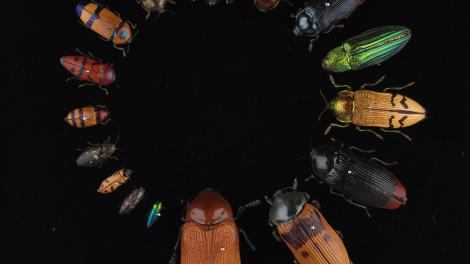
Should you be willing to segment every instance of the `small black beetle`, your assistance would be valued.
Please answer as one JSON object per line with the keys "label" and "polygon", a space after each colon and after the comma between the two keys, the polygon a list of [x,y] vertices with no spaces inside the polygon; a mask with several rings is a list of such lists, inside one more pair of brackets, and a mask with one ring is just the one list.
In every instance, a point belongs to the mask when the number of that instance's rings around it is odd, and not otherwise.
{"label": "small black beetle", "polygon": [[341,144],[340,146],[328,145],[322,146],[316,149],[312,149],[310,156],[313,173],[314,174],[305,180],[313,178],[326,183],[330,186],[331,193],[344,197],[349,203],[364,208],[370,218],[370,215],[366,206],[390,209],[395,209],[405,204],[407,200],[405,187],[402,184],[391,172],[379,164],[386,165],[392,165],[375,158],[368,159],[357,154],[354,152],[371,153],[375,150],[362,150],[352,146],[347,149]]}
{"label": "small black beetle", "polygon": [[313,46],[313,42],[319,38],[319,34],[325,30],[327,34],[336,27],[341,27],[344,25],[335,25],[341,20],[350,16],[358,6],[362,4],[365,0],[319,0],[315,1],[310,1],[306,2],[304,8],[299,10],[295,16],[296,20],[296,23],[293,31],[296,36],[305,36],[311,38],[309,46],[309,51],[311,51]]}
{"label": "small black beetle", "polygon": [[116,144],[118,143],[110,143],[110,138],[108,140],[100,144],[90,144],[91,146],[83,151],[83,153],[76,159],[77,166],[84,167],[94,167],[100,165],[104,162],[110,158],[118,159],[116,157],[112,156],[117,149]]}

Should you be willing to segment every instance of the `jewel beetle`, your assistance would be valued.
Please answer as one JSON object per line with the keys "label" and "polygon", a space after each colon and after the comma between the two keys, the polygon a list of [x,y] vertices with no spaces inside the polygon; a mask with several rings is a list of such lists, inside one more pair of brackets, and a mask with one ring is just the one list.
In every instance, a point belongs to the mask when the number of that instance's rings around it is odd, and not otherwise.
{"label": "jewel beetle", "polygon": [[392,57],[405,47],[411,38],[411,30],[402,26],[382,26],[373,28],[348,39],[339,46],[330,51],[322,61],[322,67],[326,70],[334,72],[343,72],[351,70],[359,70],[374,65],[378,65]]}
{"label": "jewel beetle", "polygon": [[64,68],[68,70],[75,77],[71,77],[65,81],[76,79],[87,82],[78,86],[80,87],[88,85],[97,85],[107,93],[108,93],[106,86],[110,85],[114,82],[116,78],[116,74],[114,69],[111,65],[103,63],[100,59],[93,57],[90,53],[88,57],[87,55],[81,54],[83,56],[78,56],[74,55],[70,56],[64,56],[60,58],[60,62]]}
{"label": "jewel beetle", "polygon": [[159,219],[161,215],[161,211],[163,210],[163,206],[162,202],[158,201],[152,205],[152,206],[147,216],[146,226],[148,230],[158,219]]}
{"label": "jewel beetle", "polygon": [[84,150],[83,151],[76,160],[77,166],[84,167],[90,167],[101,166],[103,162],[104,162],[111,158],[118,159],[112,155],[117,151],[117,139],[115,143],[110,143],[110,137],[108,140],[102,143],[98,144],[90,144],[90,147]]}
{"label": "jewel beetle", "polygon": [[119,213],[120,215],[124,215],[128,214],[144,199],[145,195],[145,189],[142,187],[138,187],[140,188],[135,188],[123,201],[120,208]]}
{"label": "jewel beetle", "polygon": [[325,136],[333,127],[345,128],[351,124],[355,125],[358,131],[373,133],[378,138],[383,139],[383,136],[371,129],[364,129],[361,127],[378,127],[381,131],[401,134],[402,136],[411,141],[410,137],[398,129],[413,125],[425,119],[426,117],[426,109],[414,100],[406,96],[395,93],[386,93],[386,91],[393,90],[401,90],[414,85],[414,81],[402,87],[390,87],[386,88],[381,92],[377,92],[364,89],[367,87],[372,87],[377,85],[384,80],[385,76],[382,76],[377,82],[364,84],[362,85],[360,90],[352,92],[352,88],[348,85],[337,85],[334,79],[330,74],[330,80],[335,88],[348,88],[339,92],[336,98],[329,102],[326,99],[320,91],[321,94],[326,103],[325,108],[319,116],[319,120],[324,112],[329,109],[333,112],[337,120],[344,124],[331,123],[324,132]]}
{"label": "jewel beetle", "polygon": [[110,176],[104,180],[102,182],[99,187],[97,191],[100,193],[105,194],[113,192],[115,190],[122,185],[128,181],[133,172],[132,170],[128,169],[121,169],[116,171]]}
{"label": "jewel beetle", "polygon": [[[91,1],[84,1],[86,2],[77,4],[76,8],[76,12],[84,26],[94,31],[102,37],[106,41],[111,41],[116,49],[121,50],[125,58],[125,56],[133,39],[132,30],[136,28],[132,22],[128,21],[123,21],[118,14],[99,4]],[[127,50],[118,46],[119,45],[127,45]]]}
{"label": "jewel beetle", "polygon": [[295,16],[295,20],[296,20],[293,32],[296,36],[304,36],[310,38],[309,51],[311,51],[313,46],[313,42],[319,38],[319,34],[323,32],[329,33],[332,30],[337,27],[342,27],[342,25],[338,25],[337,23],[342,20],[349,17],[355,10],[359,6],[366,0],[318,0],[314,1],[306,1],[304,8],[300,9]]}
{"label": "jewel beetle", "polygon": [[147,12],[146,19],[147,21],[151,14],[152,13],[156,13],[157,17],[166,12],[173,13],[173,12],[166,9],[166,7],[168,3],[175,4],[177,3],[173,0],[137,0],[137,3],[141,5],[143,9]]}
{"label": "jewel beetle", "polygon": [[349,203],[365,209],[369,218],[370,216],[367,207],[372,207],[388,209],[395,209],[406,204],[407,200],[405,187],[394,174],[383,166],[393,165],[375,158],[366,158],[359,153],[371,153],[376,150],[364,150],[351,146],[346,149],[341,142],[340,145],[325,145],[311,150],[310,154],[310,158],[313,174],[307,180],[312,178],[325,183],[330,186],[330,192],[334,194],[342,197]]}
{"label": "jewel beetle", "polygon": [[332,263],[339,264],[351,264],[347,250],[343,242],[340,233],[334,230],[319,211],[319,203],[316,201],[309,202],[310,196],[306,193],[297,191],[297,180],[294,180],[294,186],[282,189],[277,191],[272,198],[265,197],[267,202],[271,206],[269,214],[269,221],[270,225],[274,226],[273,234],[277,241],[283,241],[294,255],[298,263],[303,264]]}
{"label": "jewel beetle", "polygon": [[64,120],[71,126],[78,128],[84,128],[94,126],[98,124],[105,125],[109,120],[110,111],[104,106],[98,105],[96,106],[86,106],[71,110],[65,118]]}
{"label": "jewel beetle", "polygon": [[232,264],[237,264],[241,263],[240,257],[239,240],[239,232],[243,234],[250,247],[254,250],[253,246],[242,229],[237,228],[235,221],[245,208],[258,205],[259,201],[253,202],[245,206],[240,207],[238,215],[235,219],[231,207],[225,198],[213,189],[207,188],[201,192],[193,199],[186,203],[186,213],[182,220],[184,223],[180,230],[180,234],[175,249],[175,253],[169,263],[176,264],[176,251],[179,244],[181,264],[203,263]]}

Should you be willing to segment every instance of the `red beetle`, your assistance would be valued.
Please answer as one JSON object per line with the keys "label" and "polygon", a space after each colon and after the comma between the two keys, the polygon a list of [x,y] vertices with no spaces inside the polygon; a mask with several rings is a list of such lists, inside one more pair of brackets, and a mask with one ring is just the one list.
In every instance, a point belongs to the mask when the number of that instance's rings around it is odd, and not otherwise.
{"label": "red beetle", "polygon": [[100,59],[93,57],[90,53],[90,56],[85,56],[83,53],[82,56],[64,56],[59,59],[61,63],[68,71],[75,76],[65,80],[68,81],[74,79],[82,80],[87,82],[78,86],[80,87],[88,85],[97,85],[107,93],[108,93],[107,89],[104,87],[108,86],[114,82],[116,77],[115,70],[109,65],[103,63]]}
{"label": "red beetle", "polygon": [[201,192],[193,199],[187,203],[186,213],[183,219],[184,223],[180,231],[180,236],[175,247],[175,253],[170,261],[171,264],[176,264],[176,250],[181,241],[181,264],[201,263],[222,264],[240,264],[239,233],[243,234],[246,241],[253,250],[255,249],[244,232],[236,226],[235,221],[245,208],[256,206],[260,204],[259,200],[250,203],[239,208],[238,216],[234,217],[231,207],[227,200],[216,191],[212,189],[208,188]]}

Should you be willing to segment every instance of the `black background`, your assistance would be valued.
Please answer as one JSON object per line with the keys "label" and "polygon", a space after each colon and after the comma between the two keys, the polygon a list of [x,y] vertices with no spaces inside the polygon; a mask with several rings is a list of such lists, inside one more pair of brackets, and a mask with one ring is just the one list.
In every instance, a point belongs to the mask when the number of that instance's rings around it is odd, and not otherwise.
{"label": "black background", "polygon": [[[15,257],[6,263],[96,263],[168,263],[180,226],[181,199],[188,198],[206,187],[217,188],[231,203],[233,208],[290,185],[294,177],[303,178],[310,174],[309,162],[305,157],[311,147],[328,143],[330,139],[321,133],[333,119],[331,112],[317,122],[317,117],[324,105],[319,93],[320,88],[331,99],[337,91],[329,84],[328,75],[320,66],[321,58],[344,39],[376,26],[397,24],[407,26],[413,30],[413,38],[400,53],[380,66],[336,75],[337,82],[358,85],[388,75],[381,87],[402,85],[414,80],[416,85],[402,92],[424,105],[429,111],[428,120],[403,130],[413,138],[412,143],[395,134],[387,134],[384,141],[350,128],[333,130],[331,135],[349,145],[377,149],[376,157],[398,163],[392,170],[408,189],[408,205],[396,210],[371,209],[373,217],[369,219],[362,210],[329,193],[326,185],[301,182],[300,188],[319,200],[325,217],[333,227],[341,231],[351,259],[356,263],[448,263],[469,256],[469,214],[468,125],[469,119],[467,72],[458,70],[468,50],[463,33],[459,38],[457,26],[466,18],[455,13],[461,8],[453,1],[442,2],[398,0],[368,1],[344,22],[345,27],[322,35],[311,53],[307,52],[308,40],[294,37],[286,28],[292,28],[293,19],[289,16],[304,4],[294,0],[294,8],[282,3],[269,14],[260,13],[249,0],[209,7],[203,2],[178,2],[178,6],[169,6],[177,16],[166,14],[155,20],[144,21],[145,13],[133,0],[103,2],[137,24],[140,30],[126,59],[93,32],[76,23],[75,1],[17,1],[13,32],[8,42],[15,46],[3,52],[10,58],[8,81],[12,95],[7,97],[8,175],[3,179],[2,190],[7,208],[2,218],[9,220],[6,251]],[[243,263],[292,263],[293,257],[287,247],[273,239],[267,221],[269,207],[264,205],[246,212],[238,221],[258,248],[252,253],[244,241],[240,243]],[[70,75],[59,63],[60,56],[76,54],[75,47],[115,64],[119,87],[113,86],[108,97],[96,87],[77,88],[77,82],[63,83]],[[75,159],[88,142],[96,143],[119,136],[119,161],[110,161],[100,168],[77,168]],[[105,104],[110,108],[112,120],[108,125],[74,130],[62,121],[68,110],[90,104]],[[102,180],[123,165],[135,171],[133,179],[110,195],[101,195],[95,191]],[[128,216],[118,216],[119,204],[134,186],[145,186],[148,198]],[[149,230],[145,229],[146,214],[154,200],[163,200],[166,207],[161,220]]]}

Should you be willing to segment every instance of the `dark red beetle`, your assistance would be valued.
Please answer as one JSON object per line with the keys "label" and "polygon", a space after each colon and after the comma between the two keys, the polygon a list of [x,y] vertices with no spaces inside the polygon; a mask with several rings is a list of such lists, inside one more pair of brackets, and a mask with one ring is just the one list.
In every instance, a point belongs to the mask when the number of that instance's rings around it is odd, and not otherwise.
{"label": "dark red beetle", "polygon": [[88,82],[78,86],[81,87],[87,85],[97,85],[107,93],[107,89],[104,87],[108,86],[114,82],[116,77],[115,70],[109,65],[104,63],[99,59],[92,56],[93,55],[86,56],[83,54],[80,56],[65,56],[61,57],[60,62],[68,71],[75,76],[66,80],[76,79]]}

